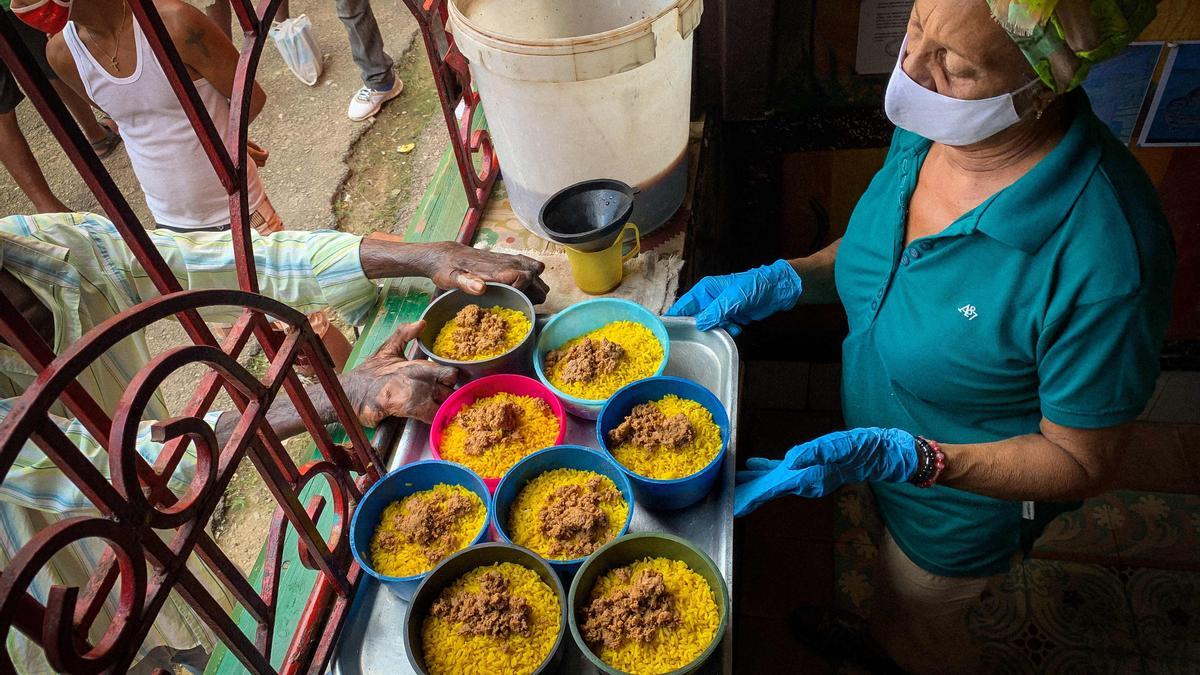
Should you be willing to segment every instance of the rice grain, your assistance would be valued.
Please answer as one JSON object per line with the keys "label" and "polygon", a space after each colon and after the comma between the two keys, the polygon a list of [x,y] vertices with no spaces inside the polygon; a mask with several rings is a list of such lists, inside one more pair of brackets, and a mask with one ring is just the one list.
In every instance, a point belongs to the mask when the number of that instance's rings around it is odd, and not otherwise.
{"label": "rice grain", "polygon": [[481,577],[490,572],[498,572],[507,580],[509,593],[525,599],[531,607],[530,630],[528,636],[513,632],[503,638],[486,635],[462,635],[454,622],[429,614],[422,622],[422,647],[428,672],[433,675],[526,675],[533,672],[545,659],[553,648],[560,627],[561,609],[557,595],[536,572],[520,565],[506,562],[480,567],[468,572],[442,591],[438,599],[445,599],[459,593],[480,593]]}

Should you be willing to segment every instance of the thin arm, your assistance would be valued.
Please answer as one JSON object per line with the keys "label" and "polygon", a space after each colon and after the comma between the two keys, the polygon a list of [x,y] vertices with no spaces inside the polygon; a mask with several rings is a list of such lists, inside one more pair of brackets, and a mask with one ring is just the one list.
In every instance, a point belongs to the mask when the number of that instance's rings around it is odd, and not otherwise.
{"label": "thin arm", "polygon": [[839,302],[834,279],[834,267],[841,239],[839,238],[827,247],[809,256],[788,261],[801,278],[803,290],[799,302],[803,304],[830,304]]}

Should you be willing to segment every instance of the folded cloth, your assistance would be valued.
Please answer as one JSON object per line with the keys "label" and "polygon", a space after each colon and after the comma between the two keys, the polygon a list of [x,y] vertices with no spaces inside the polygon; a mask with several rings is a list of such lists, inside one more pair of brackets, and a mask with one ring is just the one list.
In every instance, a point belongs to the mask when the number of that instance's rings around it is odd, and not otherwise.
{"label": "folded cloth", "polygon": [[[656,314],[663,314],[673,303],[678,289],[683,260],[679,254],[668,254],[649,251],[640,254],[626,263],[622,283],[614,290],[602,296],[594,296],[583,292],[575,284],[566,254],[561,252],[546,252],[508,249],[500,246],[490,248],[496,252],[525,255],[543,262],[546,268],[541,277],[550,286],[550,292],[545,302],[537,307],[538,313],[556,313],[575,303],[596,297],[612,297],[628,299],[637,302]],[[488,245],[480,243],[477,248],[486,249]]]}
{"label": "folded cloth", "polygon": [[1120,53],[1156,17],[1158,0],[987,0],[993,15],[1019,47],[1044,83],[1057,92],[1069,91],[1082,84],[1090,67]]}

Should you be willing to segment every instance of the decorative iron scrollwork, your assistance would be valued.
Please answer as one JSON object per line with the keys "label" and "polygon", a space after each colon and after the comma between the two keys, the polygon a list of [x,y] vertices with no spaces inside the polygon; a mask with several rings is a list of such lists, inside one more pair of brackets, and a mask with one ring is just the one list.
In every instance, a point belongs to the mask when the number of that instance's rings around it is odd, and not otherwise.
{"label": "decorative iron scrollwork", "polygon": [[[0,576],[0,629],[5,635],[13,628],[13,616],[23,612],[23,624],[40,627],[40,640],[50,665],[58,671],[73,673],[97,673],[129,663],[129,643],[140,644],[139,633],[143,634],[143,613],[147,592],[145,556],[134,530],[112,520],[92,517],[77,517],[59,521],[39,532],[11,560]],[[35,577],[54,555],[74,543],[90,539],[104,539],[116,558],[120,581],[118,609],[103,637],[96,646],[83,649],[78,636],[86,633],[86,627],[75,622],[79,589],[53,586],[45,608],[30,597],[28,591]],[[8,652],[0,652],[0,663],[8,673],[14,671]]]}
{"label": "decorative iron scrollwork", "polygon": [[[168,592],[177,591],[250,672],[270,673],[273,630],[276,614],[286,529],[297,531],[302,564],[320,571],[283,661],[287,673],[322,672],[362,574],[349,554],[348,521],[358,497],[380,476],[382,461],[359,427],[323,346],[300,313],[258,295],[246,193],[248,123],[254,76],[279,0],[229,0],[244,34],[224,141],[203,105],[152,0],[129,0],[132,12],[190,121],[219,180],[228,192],[240,291],[183,291],[115,183],[10,24],[10,16],[0,12],[0,59],[8,66],[161,295],[96,327],[57,357],[5,298],[0,297],[0,334],[40,375],[0,426],[0,481],[25,443],[34,442],[98,509],[100,516],[61,520],[26,544],[0,573],[0,638],[17,629],[42,646],[52,667],[69,672],[123,671],[132,661]],[[469,242],[500,171],[488,130],[476,127],[480,105],[466,62],[446,28],[445,0],[405,0],[421,29],[468,206],[457,237]],[[243,458],[253,462],[279,505],[271,523],[261,585],[256,589],[204,531],[220,495]],[[114,342],[168,317],[177,317],[194,345],[165,352],[141,369],[112,420],[75,379]],[[209,368],[180,416],[156,423],[152,436],[164,446],[152,465],[137,453],[133,443],[151,391],[181,365],[199,362]],[[28,592],[31,581],[54,554],[71,543],[103,539],[108,546],[88,584],[82,588],[52,588],[44,606]],[[281,389],[293,401],[323,458],[297,469],[263,416]],[[110,482],[46,416],[61,402],[108,451]],[[349,437],[344,446],[334,444],[292,368],[301,353],[310,365]],[[253,638],[247,637],[186,565],[192,553],[258,624]],[[222,448],[203,418],[223,388],[237,408],[238,424]],[[320,498],[302,506],[299,492],[318,475],[329,481],[336,524],[328,539],[314,525],[326,503]],[[203,306],[234,304],[244,311],[221,345],[196,310]],[[252,336],[260,343],[272,367],[270,381],[258,382],[235,359]],[[196,447],[196,473],[182,496],[167,487],[187,447]],[[120,599],[117,615],[94,646],[86,638],[114,588]],[[6,651],[0,654],[0,672],[13,671]],[[286,331],[275,331],[266,317],[284,320]]]}
{"label": "decorative iron scrollwork", "polygon": [[418,22],[438,92],[443,115],[450,138],[450,143],[467,198],[468,208],[458,234],[458,241],[469,244],[499,173],[499,164],[488,130],[481,128],[475,129],[476,115],[481,105],[480,97],[474,88],[467,61],[455,44],[453,35],[445,29],[448,13],[446,0],[403,0]]}

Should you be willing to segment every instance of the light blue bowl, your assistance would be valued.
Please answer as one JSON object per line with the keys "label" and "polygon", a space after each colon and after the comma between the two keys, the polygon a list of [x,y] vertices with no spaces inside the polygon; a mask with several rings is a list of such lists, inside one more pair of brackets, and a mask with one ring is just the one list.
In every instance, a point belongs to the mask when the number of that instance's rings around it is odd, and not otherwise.
{"label": "light blue bowl", "polygon": [[[562,445],[541,450],[525,457],[507,471],[496,488],[493,498],[491,511],[495,528],[502,541],[513,544],[507,531],[509,510],[520,491],[531,480],[547,471],[564,468],[593,472],[607,477],[613,481],[628,505],[627,516],[617,536],[625,535],[632,519],[635,503],[635,496],[628,478],[611,456],[594,449],[572,445]],[[547,561],[566,583],[584,561],[586,556],[575,559]]]}
{"label": "light blue bowl", "polygon": [[592,400],[579,398],[562,392],[551,384],[543,368],[543,361],[546,354],[560,347],[570,340],[616,321],[631,321],[647,326],[663,347],[663,360],[654,374],[661,375],[669,359],[670,342],[666,328],[659,317],[635,302],[613,298],[597,298],[572,305],[558,314],[548,322],[539,335],[534,355],[534,367],[538,377],[561,401],[568,412],[581,418],[595,420],[604,404],[605,400]]}
{"label": "light blue bowl", "polygon": [[489,492],[481,477],[463,465],[443,460],[423,460],[406,465],[390,472],[369,489],[357,506],[351,521],[350,546],[355,560],[366,573],[378,580],[384,587],[403,600],[410,600],[420,583],[429,572],[405,577],[394,577],[378,573],[371,565],[370,542],[380,522],[384,509],[390,504],[416,492],[430,489],[439,484],[460,485],[474,492],[481,500],[488,511],[482,527],[469,544],[477,544],[485,538],[491,518]]}
{"label": "light blue bowl", "polygon": [[622,471],[629,477],[639,504],[650,509],[677,509],[692,505],[705,497],[711,490],[720,474],[729,440],[729,420],[727,411],[718,398],[706,388],[690,380],[676,377],[662,376],[641,380],[627,385],[613,395],[603,408],[597,420],[596,431],[600,447],[611,454],[607,439],[608,432],[620,424],[631,412],[636,405],[658,400],[669,394],[698,402],[712,413],[713,420],[720,429],[721,447],[716,456],[701,470],[689,476],[668,480],[652,479],[635,472],[617,462]]}

